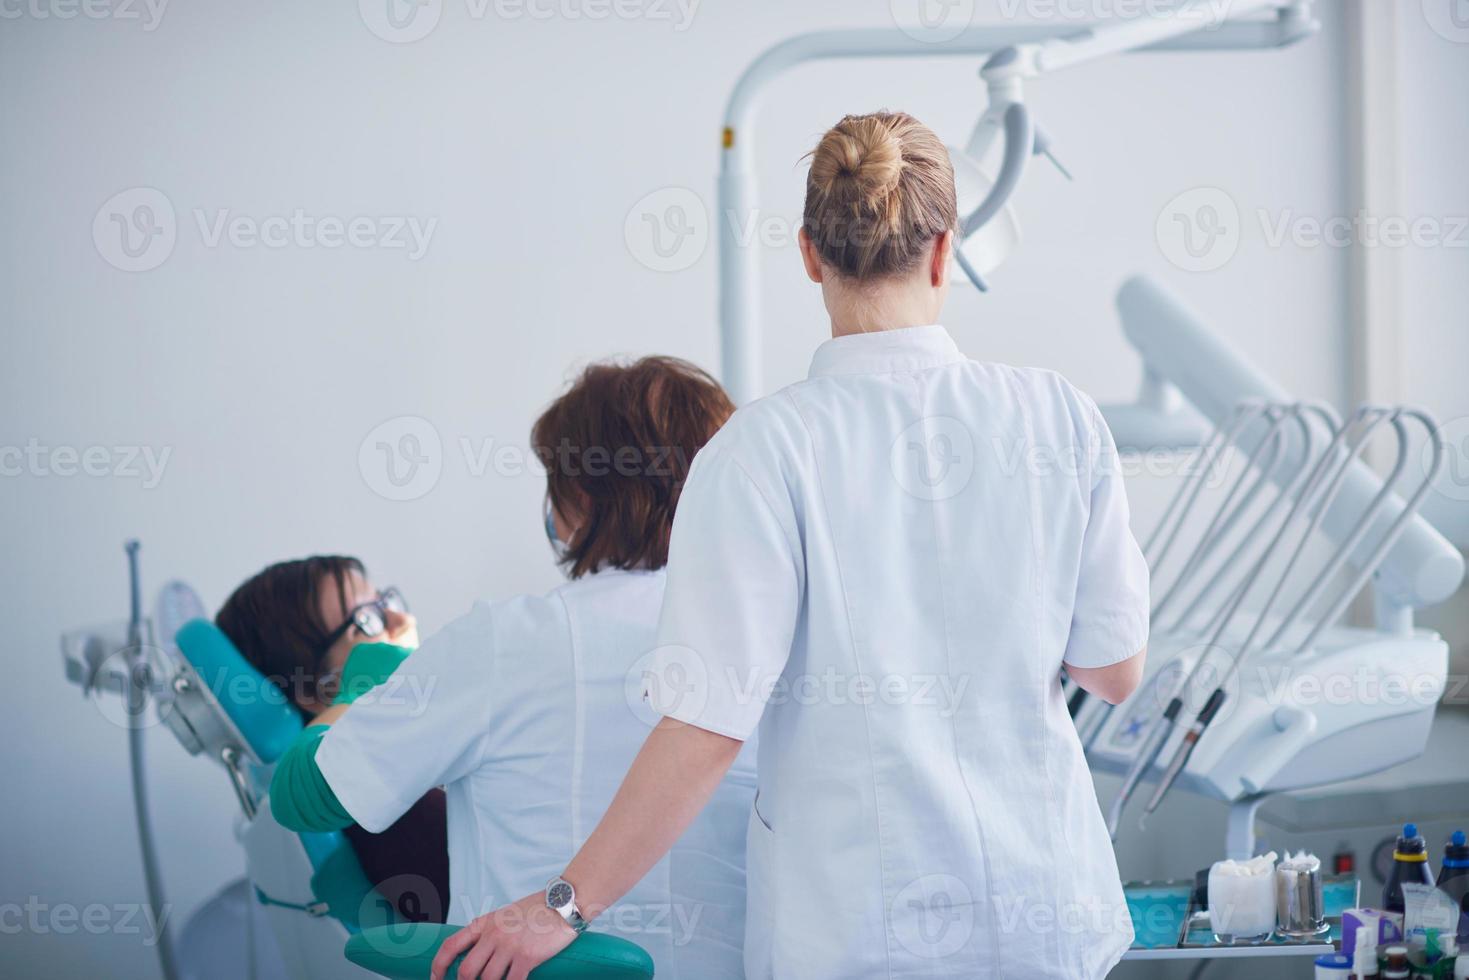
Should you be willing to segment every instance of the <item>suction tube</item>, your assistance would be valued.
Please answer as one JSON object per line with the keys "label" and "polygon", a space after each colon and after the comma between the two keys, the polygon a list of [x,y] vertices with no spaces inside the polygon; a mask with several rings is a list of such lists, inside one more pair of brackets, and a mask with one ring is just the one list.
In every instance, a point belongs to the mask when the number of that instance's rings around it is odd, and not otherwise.
{"label": "suction tube", "polygon": [[149,909],[156,932],[157,951],[163,980],[179,980],[168,925],[167,912],[147,793],[144,745],[144,719],[149,702],[150,672],[146,657],[144,622],[141,613],[141,587],[138,562],[139,542],[132,539],[125,544],[129,567],[130,589],[130,614],[128,631],[126,707],[131,784]]}

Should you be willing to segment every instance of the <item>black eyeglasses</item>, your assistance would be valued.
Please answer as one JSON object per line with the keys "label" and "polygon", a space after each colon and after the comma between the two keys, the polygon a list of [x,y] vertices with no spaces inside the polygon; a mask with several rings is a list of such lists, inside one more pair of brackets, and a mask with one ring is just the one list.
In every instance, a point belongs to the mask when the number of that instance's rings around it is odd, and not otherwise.
{"label": "black eyeglasses", "polygon": [[408,613],[408,606],[402,594],[393,586],[379,592],[376,598],[360,604],[350,610],[344,623],[329,634],[319,648],[318,657],[324,656],[335,644],[354,627],[369,639],[382,635],[386,629],[386,620],[389,613],[404,614]]}

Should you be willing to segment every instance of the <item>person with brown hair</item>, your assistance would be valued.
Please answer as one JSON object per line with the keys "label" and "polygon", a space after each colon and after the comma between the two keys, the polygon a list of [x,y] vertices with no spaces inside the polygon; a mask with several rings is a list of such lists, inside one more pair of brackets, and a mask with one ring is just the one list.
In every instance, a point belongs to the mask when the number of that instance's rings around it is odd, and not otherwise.
{"label": "person with brown hair", "polygon": [[[374,589],[359,558],[346,556],[314,556],[273,564],[239,585],[216,614],[216,624],[250,663],[286,694],[309,724],[343,695],[343,677],[353,691],[369,682],[360,669],[374,657],[394,666],[419,645],[417,622],[397,588]],[[371,833],[354,823],[343,828],[370,883],[408,920],[443,922],[449,879],[445,800],[442,790],[431,788],[381,833]]]}
{"label": "person with brown hair", "polygon": [[[545,883],[595,826],[656,717],[640,696],[643,667],[653,652],[674,512],[694,459],[734,410],[724,391],[707,373],[678,358],[648,357],[629,364],[602,363],[589,366],[534,424],[531,445],[547,473],[545,528],[569,582],[547,595],[483,602],[430,638],[390,673],[400,696],[361,698],[324,709],[276,767],[269,800],[276,820],[296,831],[325,830],[356,823],[372,831],[389,826],[434,786],[443,786],[448,801],[449,919],[463,921]],[[734,979],[742,976],[745,820],[753,797],[753,747],[713,785],[711,806],[663,860],[649,866],[608,919],[608,931],[641,944],[656,959],[660,977]],[[342,683],[354,673],[349,658]]]}
{"label": "person with brown hair", "polygon": [[701,454],[688,477],[671,542],[667,589],[647,692],[663,718],[646,740],[611,808],[551,887],[476,921],[443,943],[432,966],[436,979],[463,953],[459,976],[519,979],[562,948],[678,840],[745,741],[760,730],[759,786],[748,825],[747,978],[1103,978],[1132,942],[1130,919],[1085,757],[1062,694],[1061,669],[1095,695],[1117,704],[1139,684],[1148,634],[1148,571],[1133,536],[1114,443],[1093,402],[1055,373],[969,360],[938,322],[948,292],[957,210],[951,163],[939,138],[908,114],[884,112],[841,119],[812,152],[799,248],[806,273],[821,288],[832,336],[816,350],[808,379],[742,408]]}

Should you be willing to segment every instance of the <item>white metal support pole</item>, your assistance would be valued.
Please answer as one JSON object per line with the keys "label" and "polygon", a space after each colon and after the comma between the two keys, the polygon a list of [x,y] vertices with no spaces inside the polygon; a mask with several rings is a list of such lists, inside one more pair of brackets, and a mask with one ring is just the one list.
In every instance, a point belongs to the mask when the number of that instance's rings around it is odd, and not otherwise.
{"label": "white metal support pole", "polygon": [[761,395],[757,256],[754,241],[743,241],[740,229],[748,226],[756,196],[752,131],[755,99],[766,84],[798,64],[820,59],[959,56],[980,57],[1011,46],[1064,41],[1050,49],[1061,67],[1112,51],[1119,38],[1139,51],[1218,50],[1257,50],[1287,46],[1314,34],[1319,26],[1311,15],[1311,0],[1240,0],[1230,14],[1274,8],[1275,17],[1237,21],[1209,13],[1215,6],[1214,0],[1186,0],[1179,9],[1198,12],[1198,27],[1182,34],[1178,24],[1112,24],[1077,30],[1072,24],[1059,31],[1054,25],[972,26],[954,37],[938,43],[898,28],[834,30],[798,35],[770,48],[749,65],[736,84],[727,107],[723,130],[718,204],[722,380],[738,405]]}
{"label": "white metal support pole", "polygon": [[[1349,108],[1349,216],[1364,215],[1377,220],[1401,215],[1403,201],[1399,117],[1400,110],[1398,5],[1377,0],[1347,0],[1347,82]],[[1404,394],[1401,351],[1401,270],[1399,250],[1356,240],[1350,252],[1349,290],[1351,399],[1352,403],[1397,404]]]}

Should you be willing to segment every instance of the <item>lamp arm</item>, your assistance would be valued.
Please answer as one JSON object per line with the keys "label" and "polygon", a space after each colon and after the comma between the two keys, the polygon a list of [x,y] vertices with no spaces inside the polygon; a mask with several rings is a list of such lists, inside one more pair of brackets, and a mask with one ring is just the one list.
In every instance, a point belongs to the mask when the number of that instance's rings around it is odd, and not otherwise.
{"label": "lamp arm", "polygon": [[[757,98],[769,83],[798,65],[823,59],[958,56],[988,56],[1007,46],[1037,44],[1055,36],[1054,25],[972,25],[953,38],[938,44],[896,28],[829,30],[789,38],[762,53],[740,74],[725,111],[715,223],[719,226],[721,378],[739,405],[762,394],[758,305],[759,279],[755,250],[736,232],[737,217],[749,214],[757,199],[753,130]],[[1158,40],[1146,46],[1149,51],[1261,50],[1287,47],[1315,34],[1320,26],[1310,15],[1310,0],[1276,1],[1280,13],[1276,20],[1221,24],[1210,32]],[[1071,43],[1082,44],[1092,33],[1087,31]],[[1058,50],[1049,56],[1060,62],[1067,58]],[[1241,0],[1254,10],[1257,0]],[[1068,58],[1077,60],[1076,48]]]}
{"label": "lamp arm", "polygon": [[1290,8],[1298,5],[1280,0],[1234,0],[1225,4],[1214,0],[1186,0],[1166,16],[1136,18],[1115,24],[1094,28],[1068,38],[1053,38],[1035,45],[1037,49],[1032,57],[1035,74],[1048,73],[1099,58],[1132,51],[1201,31],[1214,30],[1226,22],[1268,9]]}

